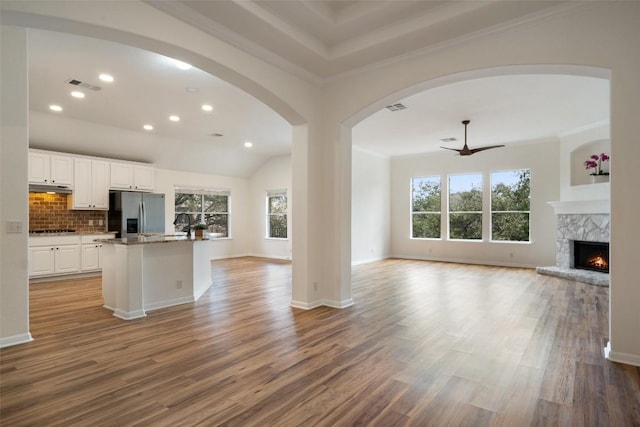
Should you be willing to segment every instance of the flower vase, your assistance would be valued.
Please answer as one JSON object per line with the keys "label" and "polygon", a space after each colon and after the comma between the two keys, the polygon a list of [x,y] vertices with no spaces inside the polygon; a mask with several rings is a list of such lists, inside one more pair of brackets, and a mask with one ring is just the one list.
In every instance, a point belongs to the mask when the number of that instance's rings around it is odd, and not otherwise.
{"label": "flower vase", "polygon": [[591,175],[592,183],[600,183],[609,182],[609,175],[607,174],[599,174],[597,175]]}

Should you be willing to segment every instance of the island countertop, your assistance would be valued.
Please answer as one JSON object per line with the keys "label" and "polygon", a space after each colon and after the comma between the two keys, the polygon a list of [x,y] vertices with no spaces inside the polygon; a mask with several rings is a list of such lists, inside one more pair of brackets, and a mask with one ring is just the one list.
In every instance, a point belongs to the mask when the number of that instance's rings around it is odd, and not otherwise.
{"label": "island countertop", "polygon": [[209,241],[209,238],[189,238],[185,235],[154,235],[150,236],[139,236],[132,238],[100,239],[96,240],[98,242],[107,244],[122,245],[132,245],[151,244],[164,243],[187,242]]}

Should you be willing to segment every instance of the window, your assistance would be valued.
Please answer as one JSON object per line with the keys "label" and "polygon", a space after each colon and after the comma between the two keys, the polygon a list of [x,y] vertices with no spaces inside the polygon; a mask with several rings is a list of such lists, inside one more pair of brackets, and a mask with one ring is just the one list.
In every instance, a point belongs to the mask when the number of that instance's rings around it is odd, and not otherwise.
{"label": "window", "polygon": [[482,174],[466,174],[464,175],[454,175],[449,177],[449,239],[482,240]]}
{"label": "window", "polygon": [[278,191],[268,191],[266,199],[267,211],[267,226],[266,237],[269,238],[287,239],[287,195],[286,190],[280,190]]}
{"label": "window", "polygon": [[530,170],[524,169],[491,173],[491,239],[497,241],[530,241]]}
{"label": "window", "polygon": [[412,179],[412,207],[411,220],[412,238],[441,238],[441,180],[440,176],[432,176],[430,177],[418,177]]}
{"label": "window", "polygon": [[203,190],[180,188],[176,188],[175,197],[176,231],[185,231],[188,225],[188,221],[184,214],[189,215],[192,226],[199,223],[207,224],[209,236],[215,238],[229,237],[229,207],[230,191]]}

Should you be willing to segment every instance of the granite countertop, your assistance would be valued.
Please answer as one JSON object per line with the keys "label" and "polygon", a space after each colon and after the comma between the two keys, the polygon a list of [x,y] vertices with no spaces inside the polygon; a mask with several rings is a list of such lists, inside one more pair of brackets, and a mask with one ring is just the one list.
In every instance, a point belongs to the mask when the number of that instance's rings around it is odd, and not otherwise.
{"label": "granite countertop", "polygon": [[80,231],[78,232],[64,232],[42,233],[29,233],[29,237],[40,237],[63,236],[72,236],[93,235],[103,235],[116,234],[116,232],[105,232],[107,231],[99,232]]}
{"label": "granite countertop", "polygon": [[154,235],[152,236],[140,236],[132,238],[103,239],[105,240],[98,239],[95,241],[108,244],[134,245],[147,244],[165,243],[184,242],[210,241],[208,238],[189,238],[185,235]]}

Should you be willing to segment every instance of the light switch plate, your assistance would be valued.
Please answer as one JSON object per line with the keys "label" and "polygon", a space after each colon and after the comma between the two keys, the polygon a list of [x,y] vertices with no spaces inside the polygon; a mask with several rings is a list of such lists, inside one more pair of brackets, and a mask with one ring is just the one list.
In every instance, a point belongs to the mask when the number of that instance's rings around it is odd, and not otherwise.
{"label": "light switch plate", "polygon": [[7,233],[10,233],[19,234],[23,232],[23,222],[21,221],[7,221]]}

